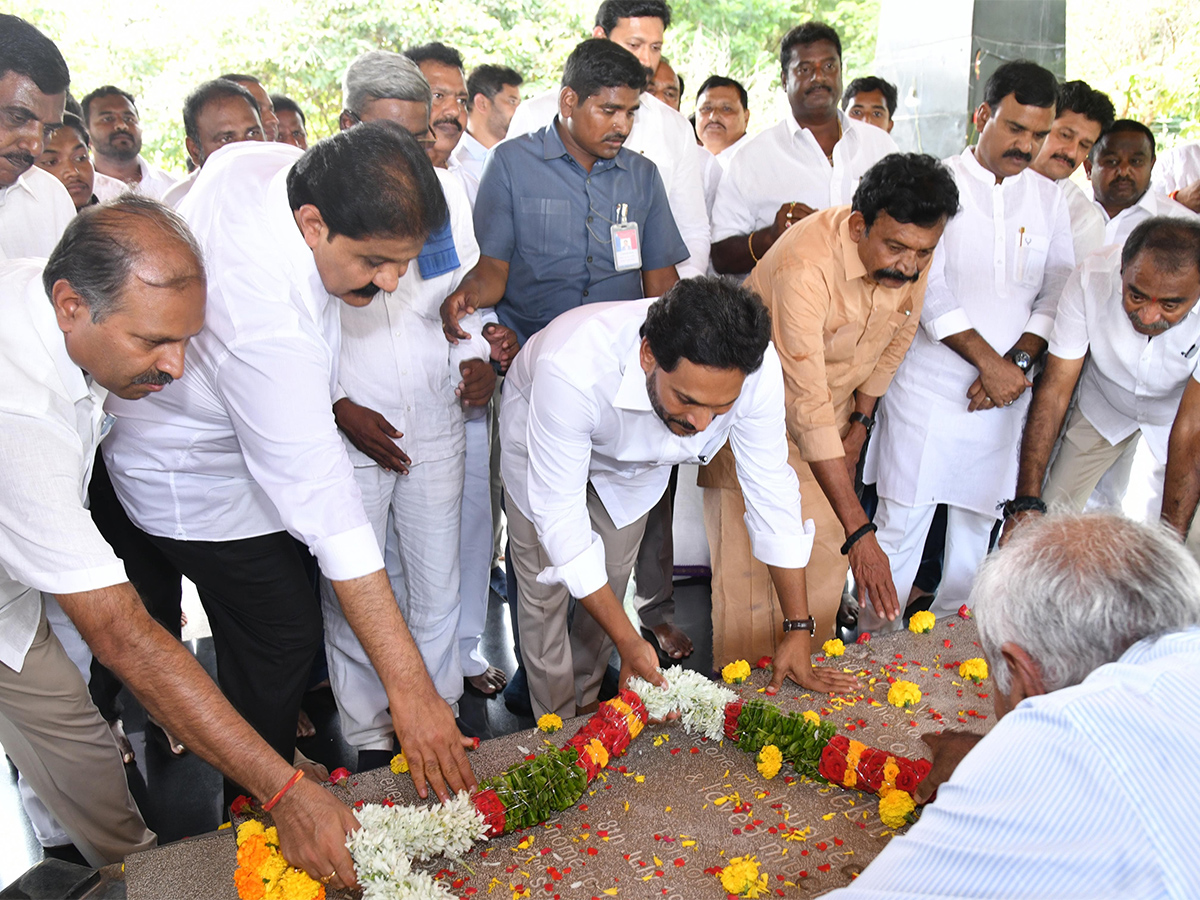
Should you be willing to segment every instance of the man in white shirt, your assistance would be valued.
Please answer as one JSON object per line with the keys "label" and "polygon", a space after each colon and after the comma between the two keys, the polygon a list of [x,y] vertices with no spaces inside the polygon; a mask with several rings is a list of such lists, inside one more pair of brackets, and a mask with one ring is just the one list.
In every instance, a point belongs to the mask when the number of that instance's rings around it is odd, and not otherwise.
{"label": "man in white shirt", "polygon": [[[1092,491],[1128,445],[1143,434],[1158,466],[1153,478],[1160,497],[1163,491],[1164,467],[1185,471],[1195,467],[1195,458],[1172,459],[1179,447],[1170,439],[1177,417],[1184,414],[1180,399],[1195,375],[1200,331],[1200,222],[1153,217],[1138,225],[1123,246],[1110,246],[1086,259],[1069,280],[1060,299],[1045,369],[1036,386],[1023,434],[1016,497],[1009,505],[1016,523],[1056,502],[1081,511]],[[1051,454],[1077,387],[1077,403],[1069,418],[1059,451],[1051,464]],[[1192,509],[1181,520],[1190,523]]]}
{"label": "man in white shirt", "polygon": [[1083,81],[1071,81],[1060,85],[1056,116],[1054,123],[1031,167],[1037,173],[1057,183],[1066,198],[1070,215],[1076,262],[1082,262],[1087,255],[1112,241],[1105,240],[1104,221],[1088,195],[1070,178],[1081,164],[1086,164],[1089,154],[1103,132],[1112,125],[1115,114],[1111,99],[1105,94],[1093,89]]}
{"label": "man in white shirt", "polygon": [[1188,142],[1165,151],[1158,155],[1154,166],[1152,188],[1156,191],[1170,197],[1195,212],[1200,213],[1200,142]]}
{"label": "man in white shirt", "polygon": [[774,126],[750,139],[731,161],[719,187],[713,209],[712,264],[717,273],[745,275],[790,224],[819,209],[850,204],[860,177],[879,159],[898,150],[896,144],[886,132],[851,119],[837,108],[842,94],[842,47],[836,30],[814,20],[789,30],[780,48],[781,80],[791,111]]}
{"label": "man in white shirt", "polygon": [[467,106],[469,100],[461,53],[438,41],[405,50],[404,55],[417,64],[431,89],[432,99],[430,126],[436,141],[425,148],[435,168],[447,168],[451,155],[467,128]]}
{"label": "man in white shirt", "polygon": [[1104,223],[1104,245],[1122,245],[1138,224],[1153,216],[1170,216],[1200,221],[1196,213],[1167,196],[1150,189],[1151,174],[1155,164],[1155,140],[1149,128],[1135,120],[1123,119],[1116,121],[1104,132],[1084,165],[1092,184],[1094,207],[1101,215]]}
{"label": "man in white shirt", "polygon": [[467,127],[450,156],[450,170],[457,172],[463,183],[473,208],[478,191],[479,182],[488,150],[507,136],[509,125],[521,101],[520,87],[523,82],[522,75],[510,68],[486,63],[474,69],[467,79]]}
{"label": "man in white shirt", "polygon": [[[1066,200],[1055,184],[1028,169],[1055,120],[1057,84],[1051,72],[1024,60],[1001,65],[985,85],[985,100],[976,112],[979,144],[946,161],[959,187],[961,212],[949,222],[932,264],[919,331],[880,405],[863,480],[877,483],[879,504],[875,519],[878,543],[888,555],[898,598],[908,598],[937,504],[947,504],[947,532],[942,582],[932,608],[936,614],[956,610],[966,598],[978,563],[987,553],[999,503],[1011,496],[1017,473],[1017,446],[1026,409],[1029,368],[1044,349],[1054,321],[1054,307],[1075,261]],[[859,627],[872,632],[902,626],[903,618],[881,622],[865,604]]]}
{"label": "man in white shirt", "polygon": [[[150,618],[120,561],[96,529],[85,503],[96,448],[113,421],[103,410],[106,395],[134,402],[156,392],[172,393],[171,383],[184,377],[184,348],[204,322],[205,278],[198,245],[181,220],[146,198],[129,196],[111,206],[86,210],[70,224],[48,261],[11,261],[0,265],[0,305],[5,325],[0,340],[0,618],[0,742],[92,866],[114,863],[155,843],[130,797],[118,750],[78,671],[47,624],[41,596],[56,598],[98,657],[122,677],[150,713],[163,719],[201,757],[239,781],[262,802],[288,784],[295,771],[229,705],[186,649]],[[353,864],[342,846],[346,829],[356,827],[351,811],[312,781],[292,784],[272,811],[290,860],[321,879],[340,872],[337,884],[354,882]]]}
{"label": "man in white shirt", "polygon": [[[624,147],[654,162],[663,181],[672,215],[690,255],[677,266],[680,277],[706,274],[708,268],[710,232],[701,174],[694,149],[695,133],[685,117],[643,91]],[[639,59],[649,78],[653,77],[661,56],[663,35],[671,20],[671,10],[664,0],[604,0],[598,9],[592,36],[610,40],[626,48]],[[512,138],[532,132],[551,124],[559,109],[559,87],[522,101],[510,124],[508,136]]]}
{"label": "man in white shirt", "polygon": [[[394,291],[383,292],[365,307],[342,306],[338,399],[333,408],[397,601],[439,694],[454,708],[463,692],[464,675],[487,685],[488,664],[479,647],[486,611],[489,552],[478,562],[471,603],[460,603],[460,524],[464,507],[465,411],[477,415],[490,400],[496,378],[488,360],[490,348],[478,313],[471,317],[472,339],[452,346],[442,337],[439,307],[479,258],[470,205],[459,181],[446,169],[435,169],[449,212],[449,232],[431,236]],[[344,739],[359,750],[359,770],[387,764],[393,754],[393,735],[385,689],[343,613],[329,579],[322,578],[321,596],[331,683],[340,712]],[[343,108],[355,113],[352,122],[387,121],[387,99],[430,98],[430,88],[416,65],[402,55],[374,50],[351,63],[343,79]],[[486,502],[487,444],[484,422],[481,472]],[[486,550],[490,551],[490,511],[482,514]],[[418,137],[428,133],[428,112],[412,129]],[[471,620],[464,640],[458,637],[465,618]]]}
{"label": "man in white shirt", "polygon": [[992,677],[997,724],[986,736],[957,733],[925,736],[934,751],[932,771],[917,790],[919,803],[936,788],[938,796],[905,835],[894,837],[849,887],[825,895],[832,900],[900,900],[904,898],[996,898],[1120,900],[1137,897],[1182,899],[1195,897],[1195,862],[1200,846],[1191,823],[1200,738],[1200,567],[1168,532],[1109,515],[1054,515],[1023,530],[982,567],[970,601]]}
{"label": "man in white shirt", "polygon": [[[810,668],[813,623],[808,611],[803,570],[812,548],[812,524],[802,519],[798,481],[787,463],[781,366],[770,341],[770,316],[754,294],[716,279],[698,278],[680,281],[660,298],[589,306],[564,313],[535,335],[517,356],[508,375],[501,412],[502,462],[512,551],[518,579],[520,640],[535,717],[551,712],[564,717],[592,710],[614,643],[621,658],[621,684],[633,673],[662,684],[655,650],[640,637],[620,604],[649,510],[662,498],[672,463],[709,461],[728,439],[733,446],[747,507],[746,518],[755,555],[768,564],[787,621],[769,693],[776,692],[786,676],[812,691],[851,690],[855,679],[838,671]],[[577,600],[568,634],[569,597]]]}
{"label": "man in white shirt", "polygon": [[[142,135],[139,116],[133,95],[113,85],[105,85],[84,96],[81,101],[82,117],[91,137],[96,171],[115,179],[137,192],[154,199],[161,199],[166,190],[176,182],[176,178],[148,162],[140,154],[142,146]],[[114,194],[106,183],[97,183],[97,196],[103,203],[127,188],[121,188]]]}
{"label": "man in white shirt", "polygon": [[729,163],[735,153],[746,144],[746,132],[750,115],[747,90],[735,79],[712,75],[702,83],[697,93],[695,115],[695,129],[697,137],[708,152],[712,153],[724,171],[728,170]]}
{"label": "man in white shirt", "polygon": [[181,208],[205,248],[209,277],[206,325],[189,346],[189,377],[176,389],[142,405],[116,401],[110,410],[119,417],[104,454],[114,487],[130,518],[180,571],[195,583],[214,631],[220,685],[271,745],[286,758],[293,754],[298,710],[321,634],[320,607],[303,562],[305,547],[315,556],[388,692],[392,720],[422,797],[428,780],[440,798],[474,784],[451,710],[437,694],[392,595],[380,552],[331,409],[337,396],[341,303],[366,306],[380,290],[393,290],[430,232],[441,226],[447,212],[438,183],[419,144],[392,123],[372,123],[325,139],[303,153],[287,144],[247,142],[227,148],[210,159]]}

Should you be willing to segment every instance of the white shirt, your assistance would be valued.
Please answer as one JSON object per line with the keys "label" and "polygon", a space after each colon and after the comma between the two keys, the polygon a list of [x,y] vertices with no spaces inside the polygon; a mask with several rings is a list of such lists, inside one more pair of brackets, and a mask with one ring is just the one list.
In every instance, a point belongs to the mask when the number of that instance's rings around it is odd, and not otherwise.
{"label": "white shirt", "polygon": [[93,195],[102,202],[115,198],[130,190],[130,186],[121,180],[114,178],[94,170]]}
{"label": "white shirt", "polygon": [[1092,199],[1090,187],[1086,192],[1068,177],[1056,181],[1066,200],[1070,218],[1075,260],[1080,261],[1106,244],[1111,242],[1105,240],[1105,217],[1097,209]]}
{"label": "white shirt", "polygon": [[728,146],[714,157],[721,166],[723,171],[727,171],[732,160],[740,150],[746,146],[750,139],[748,134],[745,133],[736,141]]}
{"label": "white shirt", "polygon": [[1168,194],[1188,187],[1200,179],[1200,142],[1190,142],[1157,154],[1152,175],[1152,189],[1164,194]]}
{"label": "white shirt", "polygon": [[56,177],[34,165],[19,177],[14,184],[0,191],[0,259],[15,259],[31,257],[48,257],[54,249],[67,225],[76,215],[75,205],[66,189]]}
{"label": "white shirt", "polygon": [[897,145],[884,130],[857,121],[837,111],[843,134],[834,149],[832,165],[810,131],[800,126],[790,112],[772,127],[750,139],[734,154],[721,181],[713,210],[712,243],[739,235],[747,235],[772,223],[781,205],[793,201],[803,203],[816,210],[850,204],[859,181],[867,170],[886,155],[897,152]]}
{"label": "white shirt", "polygon": [[134,403],[109,398],[109,410],[119,417],[104,451],[114,486],[132,521],[148,533],[177,540],[224,541],[254,537],[286,530],[313,550],[325,575],[335,581],[359,577],[384,567],[332,410],[337,388],[341,301],[328,295],[288,205],[285,176],[303,151],[283,143],[244,142],[227,146],[208,159],[180,211],[204,248],[208,281],[205,327],[188,345],[185,376],[162,393]]}
{"label": "white shirt", "polygon": [[19,672],[35,634],[41,612],[40,590],[50,594],[78,593],[127,582],[124,566],[96,528],[86,508],[87,490],[96,448],[109,425],[102,408],[106,391],[91,382],[70,358],[41,280],[43,260],[15,260],[0,263],[0,402],[0,574],[0,662]]}
{"label": "white shirt", "polygon": [[965,757],[907,834],[893,838],[850,886],[826,895],[827,900],[910,900],[934,898],[1022,898],[1026,900],[1150,900],[1195,898],[1200,841],[1194,822],[1195,781],[1200,758],[1200,631],[1194,629],[1136,643],[1116,661],[1097,668],[1079,685],[1023,700]]}
{"label": "white shirt", "polygon": [[941,342],[944,337],[974,328],[998,353],[1005,354],[1025,331],[1048,339],[1053,326],[1055,304],[1074,265],[1073,240],[1066,200],[1057,185],[1029,168],[996,184],[995,176],[978,162],[969,147],[961,155],[945,160],[960,191],[960,211],[949,221],[932,262],[921,320],[922,325],[881,403],[879,423],[869,447],[866,479],[876,478],[880,495],[912,507],[944,502],[993,516],[998,502],[1011,496],[1016,481],[1019,438],[1030,394],[1027,390],[1013,406],[968,412],[967,390],[980,375],[975,367]]}
{"label": "white shirt", "polygon": [[[417,261],[412,262],[393,293],[380,292],[365,308],[340,303],[342,332],[338,378],[341,390],[351,401],[381,413],[403,437],[396,442],[415,464],[457,456],[465,450],[464,414],[454,390],[462,379],[458,364],[469,359],[488,359],[490,347],[482,335],[483,323],[478,312],[464,319],[463,327],[472,337],[453,346],[444,337],[440,315],[440,303],[455,290],[480,257],[474,235],[471,207],[460,181],[446,169],[436,169],[450,212],[452,232],[460,267],[427,280],[421,276]],[[375,461],[355,447],[343,433],[347,452],[354,467],[376,466]]]}
{"label": "white shirt", "polygon": [[666,489],[671,466],[680,463],[706,464],[729,439],[746,502],[745,519],[755,557],[767,564],[794,569],[806,565],[813,545],[814,523],[802,519],[798,481],[787,461],[782,370],[773,345],[767,347],[762,366],[746,378],[740,395],[729,412],[715,418],[706,430],[686,437],[673,434],[652,409],[640,360],[640,329],[652,300],[590,304],[564,313],[531,338],[517,356],[506,379],[501,410],[501,469],[508,498],[534,524],[550,564],[538,577],[539,583],[563,583],[576,598],[588,595],[608,582],[603,543],[592,531],[586,505],[586,487],[590,480],[616,527],[626,527],[650,510]]}
{"label": "white shirt", "polygon": [[450,155],[449,169],[458,176],[465,190],[472,209],[474,208],[484,163],[489,150],[465,130]]}
{"label": "white shirt", "polygon": [[700,144],[696,144],[695,148],[700,166],[707,210],[710,217],[716,197],[717,190],[724,171],[715,157]]}
{"label": "white shirt", "polygon": [[1086,259],[1070,278],[1059,301],[1058,312],[1048,351],[1061,359],[1078,360],[1090,352],[1081,377],[1077,401],[1080,411],[1104,438],[1114,445],[1140,429],[1157,462],[1166,463],[1170,432],[1188,379],[1194,376],[1200,353],[1200,303],[1169,330],[1151,337],[1139,334],[1129,321],[1122,304],[1121,245],[1109,246]]}
{"label": "white shirt", "polygon": [[[623,146],[650,159],[657,166],[663,181],[673,218],[690,254],[690,258],[676,265],[680,278],[706,274],[709,260],[710,232],[700,171],[693,149],[696,139],[691,124],[677,111],[646,92],[640,95],[640,105],[634,116],[633,128]],[[561,88],[556,88],[521,102],[511,120],[506,140],[549,126],[558,113]]]}
{"label": "white shirt", "polygon": [[189,193],[201,169],[197,169],[178,181],[165,191],[161,198],[161,203],[177,210],[182,201]]}
{"label": "white shirt", "polygon": [[1153,216],[1162,216],[1182,218],[1200,221],[1200,217],[1181,204],[1165,195],[1148,189],[1135,204],[1121,211],[1114,217],[1110,217],[1099,201],[1094,201],[1094,206],[1100,214],[1104,225],[1105,245],[1124,245],[1130,234],[1140,223]]}
{"label": "white shirt", "polygon": [[94,193],[102,203],[114,198],[127,190],[132,190],[144,196],[160,200],[169,188],[177,182],[178,178],[155,166],[139,155],[137,159],[141,173],[141,178],[138,182],[127,183],[115,178],[108,179],[116,185],[97,181],[94,185]]}

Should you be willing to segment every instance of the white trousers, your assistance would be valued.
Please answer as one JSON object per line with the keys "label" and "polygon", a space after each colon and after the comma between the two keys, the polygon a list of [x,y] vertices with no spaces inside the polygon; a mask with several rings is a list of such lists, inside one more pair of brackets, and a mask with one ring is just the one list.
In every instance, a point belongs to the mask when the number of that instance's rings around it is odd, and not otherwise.
{"label": "white trousers", "polygon": [[[354,468],[365,509],[380,545],[396,600],[437,691],[455,710],[463,689],[463,673],[458,654],[459,590],[459,541],[464,459],[462,455],[413,465],[405,476],[374,466]],[[329,580],[322,577],[321,596],[329,674],[346,742],[360,750],[391,750],[394,732],[383,685],[344,615]]]}
{"label": "white trousers", "polygon": [[[950,504],[947,510],[947,527],[942,578],[930,611],[939,616],[954,613],[967,600],[979,565],[988,552],[991,533],[997,518]],[[937,506],[933,504],[914,507],[880,496],[874,520],[877,527],[876,537],[883,551],[888,555],[897,595],[902,606],[907,601],[920,564],[925,543]],[[876,634],[899,630],[904,626],[902,615],[892,622],[880,618],[868,603],[859,613],[859,630]]]}
{"label": "white trousers", "polygon": [[459,656],[463,673],[467,677],[481,675],[488,669],[488,662],[482,651],[481,638],[486,626],[491,568],[493,559],[494,542],[490,480],[490,444],[488,415],[465,421],[466,439],[465,473],[462,500],[460,546],[460,582],[461,604],[458,631]]}

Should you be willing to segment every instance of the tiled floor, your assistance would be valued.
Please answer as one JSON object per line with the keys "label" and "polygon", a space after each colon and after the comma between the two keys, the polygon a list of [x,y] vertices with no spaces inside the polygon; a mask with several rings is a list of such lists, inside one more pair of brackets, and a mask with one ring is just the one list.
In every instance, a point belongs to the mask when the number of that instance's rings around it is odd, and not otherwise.
{"label": "tiled floor", "polygon": [[[136,764],[126,767],[131,789],[150,828],[158,833],[161,843],[214,830],[222,820],[220,774],[193,755],[173,758],[162,741],[152,737],[147,745],[144,711],[126,691],[122,694],[125,728],[137,754]],[[0,772],[0,887],[8,884],[43,857],[21,805],[16,788],[16,772],[5,763]],[[330,768],[356,766],[356,753],[341,740],[336,709],[329,689],[310,693],[303,704],[317,728],[317,736],[299,741],[301,751]],[[677,624],[689,634],[697,649],[684,665],[707,674],[712,668],[709,588],[707,582],[679,583],[676,587]],[[492,593],[484,649],[490,661],[511,673],[515,670],[507,605]],[[500,699],[489,700],[466,694],[459,710],[464,721],[485,720],[497,736],[533,726],[533,720],[512,715]],[[210,674],[216,670],[211,638],[205,637],[186,642]],[[193,628],[199,624],[188,615]]]}

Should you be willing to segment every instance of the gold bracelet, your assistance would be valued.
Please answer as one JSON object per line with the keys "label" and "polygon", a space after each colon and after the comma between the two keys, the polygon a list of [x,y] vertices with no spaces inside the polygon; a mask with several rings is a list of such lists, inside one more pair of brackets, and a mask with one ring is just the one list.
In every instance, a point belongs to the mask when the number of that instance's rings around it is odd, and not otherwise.
{"label": "gold bracelet", "polygon": [[755,264],[760,260],[755,254],[753,247],[753,242],[754,232],[752,231],[748,237],[748,249],[752,259]]}

